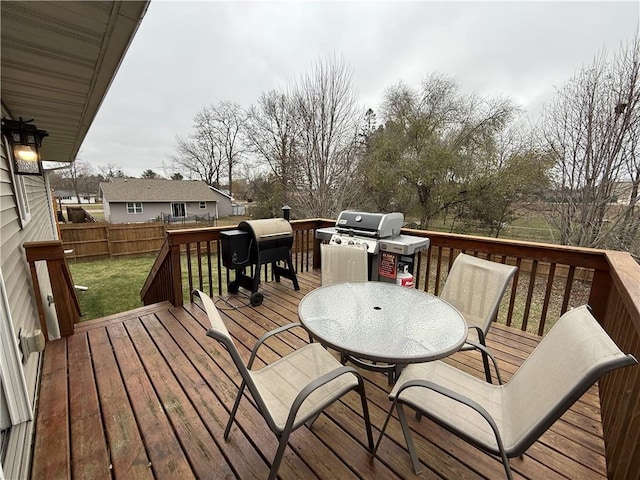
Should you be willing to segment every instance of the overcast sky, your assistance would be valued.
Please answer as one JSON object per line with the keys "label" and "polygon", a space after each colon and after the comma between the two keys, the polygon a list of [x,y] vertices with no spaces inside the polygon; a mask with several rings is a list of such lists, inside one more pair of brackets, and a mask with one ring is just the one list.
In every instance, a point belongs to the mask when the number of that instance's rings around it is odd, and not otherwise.
{"label": "overcast sky", "polygon": [[604,49],[614,53],[637,32],[640,15],[640,0],[621,2],[487,2],[321,1],[317,2],[175,1],[153,0],[80,151],[80,156],[95,168],[109,164],[120,167],[127,175],[138,176],[148,168],[164,176],[175,148],[175,135],[189,135],[195,114],[205,106],[229,100],[248,108],[264,91],[281,87],[308,71],[317,59],[338,55],[353,69],[353,82],[363,108],[378,109],[386,88],[402,81],[416,88],[429,73],[440,72],[456,79],[464,91],[491,96],[509,96],[535,116],[544,100]]}

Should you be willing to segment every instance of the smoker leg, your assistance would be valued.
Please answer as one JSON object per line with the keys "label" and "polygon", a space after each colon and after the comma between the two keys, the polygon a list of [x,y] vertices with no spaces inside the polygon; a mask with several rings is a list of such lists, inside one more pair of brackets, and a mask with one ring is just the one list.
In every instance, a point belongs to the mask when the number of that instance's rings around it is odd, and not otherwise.
{"label": "smoker leg", "polygon": [[291,256],[290,254],[287,260],[287,263],[293,284],[296,291],[301,289],[300,288],[297,279],[297,278],[292,261]]}

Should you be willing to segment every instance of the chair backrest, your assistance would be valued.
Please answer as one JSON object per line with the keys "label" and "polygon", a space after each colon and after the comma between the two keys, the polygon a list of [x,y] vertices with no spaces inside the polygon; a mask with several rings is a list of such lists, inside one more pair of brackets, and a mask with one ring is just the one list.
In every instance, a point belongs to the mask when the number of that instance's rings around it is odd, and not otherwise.
{"label": "chair backrest", "polygon": [[329,285],[335,283],[349,281],[359,281],[364,282],[368,280],[368,257],[367,252],[364,246],[343,246],[328,244],[321,244],[321,281],[322,285]]}
{"label": "chair backrest", "polygon": [[510,405],[509,422],[514,441],[518,446],[517,451],[524,451],[605,373],[616,368],[637,363],[633,356],[624,354],[607,334],[590,312],[586,305],[566,312],[551,329],[504,387],[505,403]]}
{"label": "chair backrest", "polygon": [[244,380],[253,385],[253,383],[248,372],[246,365],[244,364],[235,344],[213,300],[206,294],[198,290],[194,290],[194,293],[198,295],[202,302],[211,325],[207,333],[208,336],[217,340],[226,348]]}
{"label": "chair backrest", "polygon": [[439,297],[451,304],[462,314],[469,326],[481,327],[485,335],[497,313],[503,295],[511,279],[517,270],[517,267],[486,260],[460,253],[456,258],[449,272],[443,289]]}

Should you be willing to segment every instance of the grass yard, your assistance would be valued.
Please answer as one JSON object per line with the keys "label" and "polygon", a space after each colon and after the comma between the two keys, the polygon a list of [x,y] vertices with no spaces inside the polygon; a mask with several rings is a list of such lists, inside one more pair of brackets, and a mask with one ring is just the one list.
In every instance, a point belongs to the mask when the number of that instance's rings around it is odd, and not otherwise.
{"label": "grass yard", "polygon": [[156,254],[144,256],[79,262],[70,260],[69,264],[75,284],[88,287],[87,291],[76,290],[82,314],[81,321],[97,318],[129,310],[143,306],[140,296],[140,292],[156,258]]}
{"label": "grass yard", "polygon": [[[89,261],[70,261],[69,264],[73,279],[75,284],[88,287],[87,291],[76,290],[82,314],[81,321],[85,321],[126,311],[143,306],[140,293],[156,258],[156,254],[143,256],[127,257]],[[181,259],[183,294],[185,299],[189,297],[188,270],[186,256],[182,254]],[[192,271],[197,271],[197,256],[192,255]],[[217,286],[217,274],[212,271],[212,282],[215,290]],[[209,287],[206,272],[204,278],[205,284],[201,287],[206,291]],[[223,272],[223,281],[226,285],[226,272]],[[204,255],[201,263],[205,265],[207,260]],[[200,288],[195,284],[193,288]]]}

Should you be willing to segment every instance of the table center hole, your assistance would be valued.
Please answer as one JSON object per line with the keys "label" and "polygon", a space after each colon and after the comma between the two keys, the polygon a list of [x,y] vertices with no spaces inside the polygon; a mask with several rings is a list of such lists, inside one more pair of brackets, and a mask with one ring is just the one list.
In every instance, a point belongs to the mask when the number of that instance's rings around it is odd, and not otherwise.
{"label": "table center hole", "polygon": [[374,308],[373,306],[374,310],[380,310],[383,308],[379,306],[374,306]]}

